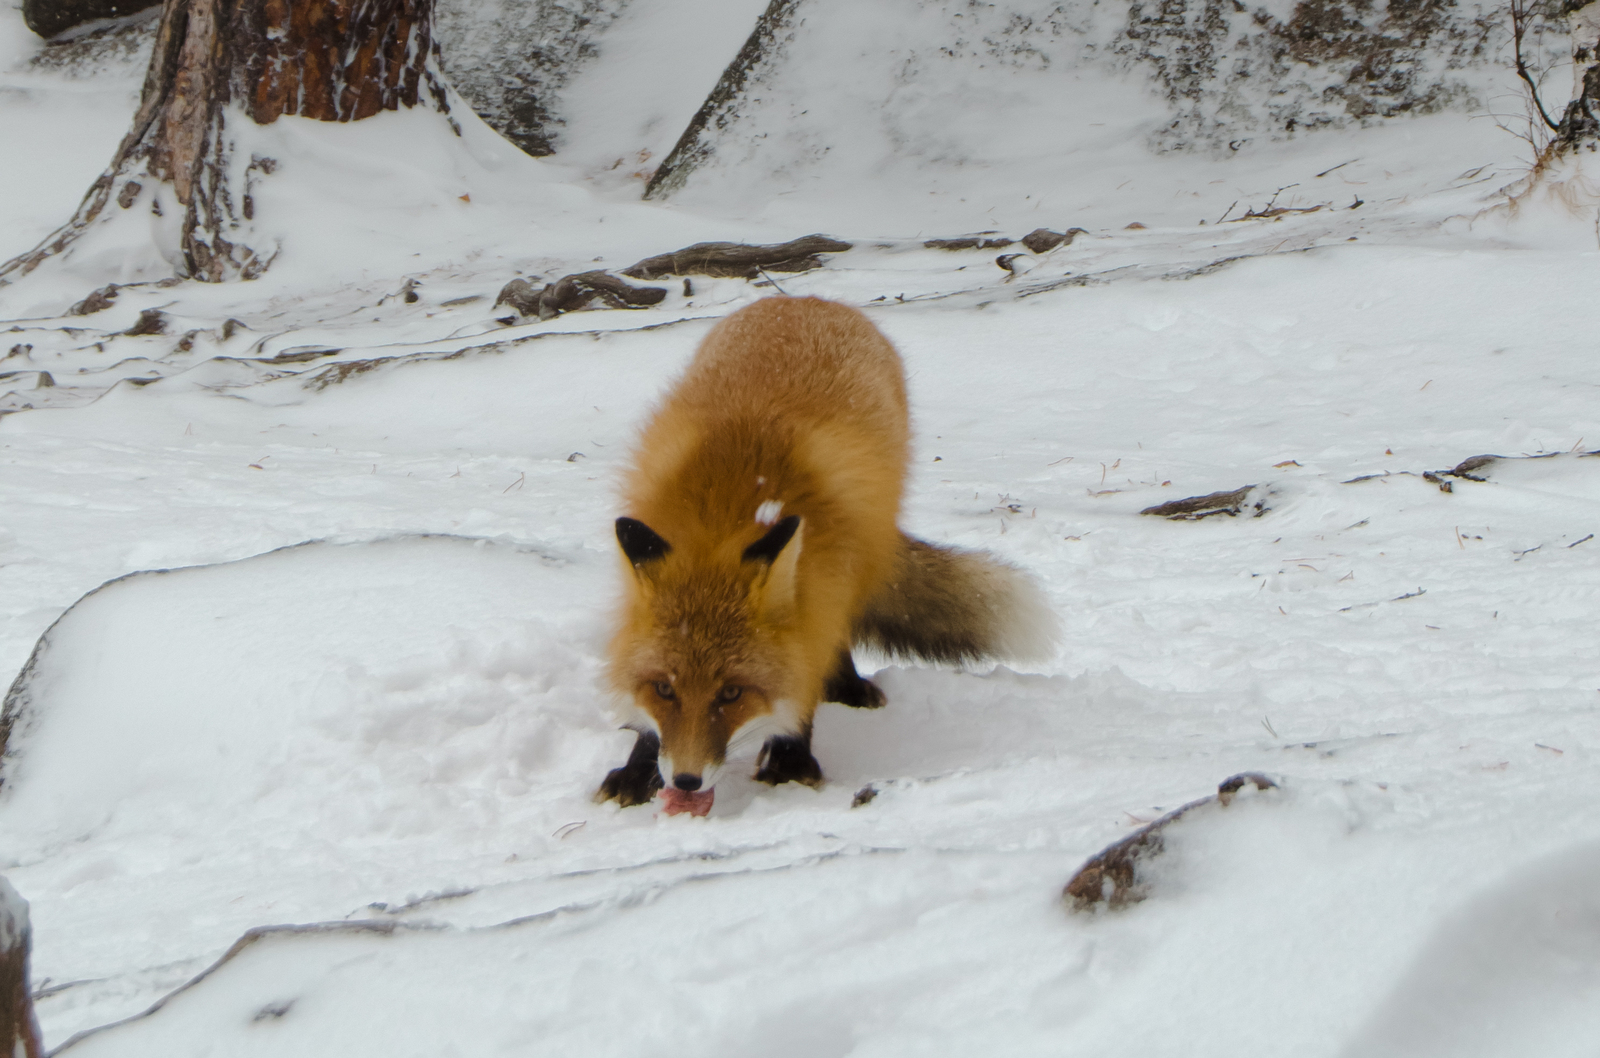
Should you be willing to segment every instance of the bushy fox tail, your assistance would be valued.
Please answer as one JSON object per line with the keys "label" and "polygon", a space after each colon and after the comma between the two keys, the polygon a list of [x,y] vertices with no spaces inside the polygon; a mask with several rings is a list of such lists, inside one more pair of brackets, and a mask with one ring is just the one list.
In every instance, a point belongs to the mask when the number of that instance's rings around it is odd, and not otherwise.
{"label": "bushy fox tail", "polygon": [[952,663],[987,660],[1040,661],[1054,654],[1059,624],[1036,583],[1025,573],[984,552],[938,547],[902,533],[892,580],[871,599],[852,631],[856,645],[884,652],[892,657]]}

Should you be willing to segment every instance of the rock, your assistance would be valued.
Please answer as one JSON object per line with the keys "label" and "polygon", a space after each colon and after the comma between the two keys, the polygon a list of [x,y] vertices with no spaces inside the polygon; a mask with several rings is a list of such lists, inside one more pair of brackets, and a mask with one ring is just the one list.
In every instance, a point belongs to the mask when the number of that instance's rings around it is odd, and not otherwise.
{"label": "rock", "polygon": [[163,0],[23,0],[22,9],[27,26],[42,37],[51,38],[67,30],[92,21],[125,17],[159,4]]}
{"label": "rock", "polygon": [[1503,457],[1495,455],[1479,455],[1462,461],[1447,473],[1458,477],[1481,482],[1487,480],[1485,476],[1475,476],[1474,472],[1485,469]]}
{"label": "rock", "polygon": [[566,276],[539,289],[526,279],[514,279],[503,288],[495,304],[507,304],[524,317],[536,316],[543,321],[565,312],[595,307],[637,309],[659,304],[665,298],[667,290],[657,287],[635,287],[604,271],[593,271]]}
{"label": "rock", "polygon": [[849,251],[853,244],[819,234],[814,234],[780,244],[756,245],[725,242],[698,243],[678,251],[645,259],[623,270],[623,274],[634,278],[654,280],[669,275],[701,275],[717,277],[756,278],[762,270],[789,273],[806,271],[823,265],[817,254]]}
{"label": "rock", "polygon": [[996,257],[995,262],[998,267],[1010,273],[1013,277],[1021,275],[1033,269],[1036,265],[1036,259],[1025,253],[1006,253]]}
{"label": "rock", "polygon": [[1217,794],[1192,801],[1165,815],[1091,857],[1064,887],[1062,899],[1072,911],[1088,911],[1103,903],[1108,908],[1117,909],[1142,901],[1149,895],[1149,884],[1140,868],[1165,850],[1164,830],[1195,809],[1214,804],[1225,808],[1247,783],[1259,790],[1277,789],[1277,783],[1258,773],[1242,773],[1229,778],[1219,785]]}
{"label": "rock", "polygon": [[158,309],[147,309],[142,311],[136,323],[123,334],[130,336],[158,335],[166,332],[166,316]]}
{"label": "rock", "polygon": [[118,284],[113,283],[94,291],[81,301],[72,306],[68,311],[68,315],[88,315],[110,308],[118,294],[119,288]]}
{"label": "rock", "polygon": [[1031,253],[1041,254],[1062,245],[1070,245],[1077,234],[1087,234],[1085,229],[1075,227],[1063,232],[1057,232],[1044,228],[1037,228],[1023,237],[1020,241]]}
{"label": "rock", "polygon": [[507,283],[502,289],[495,303],[495,307],[505,304],[516,310],[520,315],[527,316],[537,315],[539,298],[546,287],[524,278],[516,278]]}

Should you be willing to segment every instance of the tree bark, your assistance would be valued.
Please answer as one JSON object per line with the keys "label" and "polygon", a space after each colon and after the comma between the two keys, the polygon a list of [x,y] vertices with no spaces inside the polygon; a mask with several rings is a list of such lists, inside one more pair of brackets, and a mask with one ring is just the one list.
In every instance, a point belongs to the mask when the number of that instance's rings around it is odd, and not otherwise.
{"label": "tree bark", "polygon": [[31,933],[27,905],[4,878],[0,876],[0,1054],[22,1058],[42,1058],[44,1051],[38,1024],[34,1014],[29,981],[29,964]]}
{"label": "tree bark", "polygon": [[182,214],[179,275],[205,281],[256,278],[271,264],[275,248],[248,246],[248,222],[254,219],[253,186],[277,167],[274,159],[255,156],[237,165],[230,123],[247,120],[264,126],[287,114],[341,123],[427,102],[448,115],[445,89],[433,70],[432,0],[166,0],[138,110],[107,171],[91,187],[73,219],[33,250],[0,266],[0,282],[25,275],[66,249],[106,212],[112,202],[125,211],[139,204],[161,214],[161,199],[148,184],[168,184]]}
{"label": "tree bark", "polygon": [[1574,64],[1574,95],[1556,129],[1552,149],[1559,154],[1585,148],[1591,151],[1600,149],[1600,0],[1568,0],[1566,11],[1571,33]]}
{"label": "tree bark", "polygon": [[664,199],[683,187],[691,172],[711,156],[713,148],[708,127],[722,128],[732,119],[732,111],[750,77],[779,44],[779,35],[787,30],[793,19],[799,0],[771,0],[740,51],[726,69],[671,151],[652,175],[643,194],[643,199]]}

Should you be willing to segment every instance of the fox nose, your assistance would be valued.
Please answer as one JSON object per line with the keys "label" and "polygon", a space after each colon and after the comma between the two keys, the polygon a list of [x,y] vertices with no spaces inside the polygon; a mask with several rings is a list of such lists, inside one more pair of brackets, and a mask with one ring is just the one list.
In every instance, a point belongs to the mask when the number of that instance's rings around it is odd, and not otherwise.
{"label": "fox nose", "polygon": [[679,790],[692,792],[698,790],[702,784],[702,780],[700,776],[687,773],[679,773],[674,778],[674,786]]}

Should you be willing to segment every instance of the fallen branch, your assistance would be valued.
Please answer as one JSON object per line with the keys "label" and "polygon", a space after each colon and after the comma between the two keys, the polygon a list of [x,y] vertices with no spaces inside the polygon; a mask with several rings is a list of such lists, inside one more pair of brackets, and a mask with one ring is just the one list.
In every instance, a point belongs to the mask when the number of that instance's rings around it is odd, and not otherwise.
{"label": "fallen branch", "polygon": [[503,288],[494,305],[507,304],[523,316],[536,316],[541,320],[547,320],[566,312],[589,308],[597,301],[605,308],[636,309],[658,304],[666,298],[667,289],[656,287],[635,287],[604,271],[592,271],[566,276],[540,289],[526,279],[514,279]]}
{"label": "fallen branch", "polygon": [[1361,475],[1340,483],[1350,484],[1395,476],[1406,476],[1419,477],[1438,486],[1441,491],[1449,493],[1454,491],[1452,483],[1444,479],[1451,478],[1481,483],[1490,481],[1487,471],[1497,463],[1504,462],[1551,459],[1563,456],[1592,457],[1600,454],[1600,450],[1581,452],[1546,452],[1533,455],[1513,456],[1486,454],[1467,458],[1452,468],[1438,471],[1424,471],[1419,474],[1412,471],[1386,471],[1374,474]]}
{"label": "fallen branch", "polygon": [[[1171,520],[1198,520],[1220,514],[1235,516],[1241,513],[1255,485],[1248,485],[1235,490],[1214,493],[1172,501],[1144,509],[1140,514],[1167,518]],[[1264,497],[1254,505],[1257,518],[1267,512]]]}
{"label": "fallen branch", "polygon": [[1015,240],[1004,236],[989,237],[995,233],[983,233],[978,235],[925,240],[922,245],[926,248],[953,251],[976,249],[990,249],[1003,248],[1013,244]]}
{"label": "fallen branch", "polygon": [[817,254],[846,252],[853,244],[817,233],[780,244],[759,245],[725,242],[698,243],[677,251],[648,258],[622,270],[622,274],[637,279],[653,280],[669,275],[681,276],[698,275],[755,279],[763,269],[786,274],[807,271],[823,265]]}
{"label": "fallen branch", "polygon": [[1165,851],[1164,829],[1195,809],[1209,805],[1229,806],[1237,792],[1249,784],[1258,790],[1278,789],[1278,784],[1260,773],[1240,773],[1220,783],[1216,794],[1192,801],[1165,815],[1105,849],[1085,862],[1063,889],[1062,898],[1071,911],[1089,911],[1102,904],[1115,910],[1142,901],[1149,896],[1149,880],[1142,877],[1141,866]]}
{"label": "fallen branch", "polygon": [[[1248,209],[1243,215],[1234,219],[1231,223],[1254,219],[1275,219],[1284,215],[1314,212],[1330,207],[1327,203],[1306,207],[1275,207],[1276,200],[1283,191],[1298,186],[1297,182],[1277,189],[1266,205],[1260,210]],[[1230,206],[1229,211],[1234,207]]]}
{"label": "fallen branch", "polygon": [[1044,253],[1063,245],[1070,245],[1078,234],[1088,234],[1084,228],[1073,227],[1064,232],[1057,232],[1043,228],[1038,228],[1024,236],[1019,240],[1027,249],[1036,254]]}

